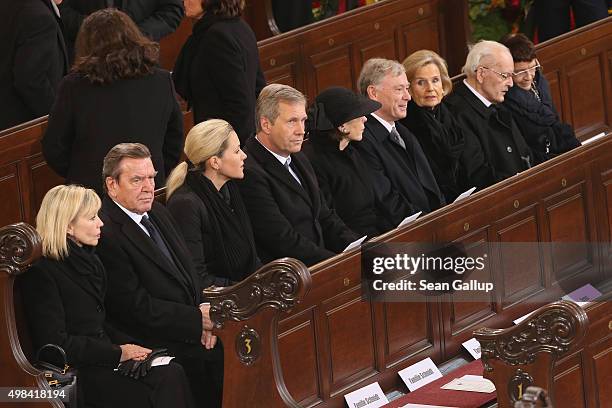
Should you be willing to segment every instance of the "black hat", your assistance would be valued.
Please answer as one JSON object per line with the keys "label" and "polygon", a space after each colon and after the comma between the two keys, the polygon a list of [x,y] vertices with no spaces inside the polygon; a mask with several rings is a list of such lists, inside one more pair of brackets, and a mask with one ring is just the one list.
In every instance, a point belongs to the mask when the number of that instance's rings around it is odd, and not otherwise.
{"label": "black hat", "polygon": [[356,94],[351,90],[341,87],[332,87],[323,91],[316,97],[315,102],[309,112],[310,129],[324,131],[336,128],[351,120],[371,113],[381,108],[382,105],[378,102]]}

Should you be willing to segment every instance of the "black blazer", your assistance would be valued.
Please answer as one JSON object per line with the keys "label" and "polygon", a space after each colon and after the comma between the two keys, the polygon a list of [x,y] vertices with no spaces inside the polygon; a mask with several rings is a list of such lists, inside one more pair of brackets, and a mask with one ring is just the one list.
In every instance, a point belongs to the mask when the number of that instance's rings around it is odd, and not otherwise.
{"label": "black blazer", "polygon": [[74,44],[80,27],[85,17],[96,11],[110,6],[115,7],[129,15],[145,35],[156,41],[174,32],[182,20],[184,13],[181,0],[64,0],[58,7],[64,24],[64,35],[66,39],[72,60],[74,56]]}
{"label": "black blazer", "polygon": [[395,122],[396,129],[406,144],[406,151],[391,140],[389,132],[378,120],[368,114],[362,141],[356,146],[367,165],[375,187],[378,200],[386,206],[387,213],[391,215],[395,227],[407,216],[419,211],[430,212],[444,205],[445,201],[426,158],[416,138],[400,122]]}
{"label": "black blazer", "polygon": [[312,265],[341,251],[358,236],[347,227],[334,211],[330,210],[320,192],[318,183],[311,165],[303,153],[292,154],[292,164],[301,177],[303,187],[298,183],[282,164],[255,139],[251,138],[244,149],[248,156],[245,162],[245,178],[238,183],[252,223],[258,254],[264,263],[282,257],[292,257],[300,260],[308,265]]}
{"label": "black blazer", "polygon": [[314,168],[321,191],[329,207],[335,210],[340,217],[350,229],[361,235],[367,235],[372,238],[397,227],[391,221],[391,217],[385,213],[385,208],[376,197],[374,187],[365,163],[351,142],[342,152],[338,147],[339,142],[333,140],[326,134],[313,135],[311,131],[311,138],[305,142],[302,150],[306,155]]}
{"label": "black blazer", "polygon": [[102,366],[115,367],[119,362],[121,350],[117,344],[133,343],[132,339],[114,328],[105,322],[104,298],[106,289],[106,280],[100,289],[91,284],[89,277],[66,262],[46,258],[42,258],[26,273],[20,277],[19,282],[24,301],[24,306],[35,350],[48,343],[60,345],[66,352],[69,364],[77,367],[88,366]]}
{"label": "black blazer", "polygon": [[110,319],[116,326],[149,346],[191,344],[199,344],[202,332],[202,317],[198,306],[201,300],[197,280],[187,248],[169,213],[161,204],[154,202],[152,210],[148,214],[166,241],[168,247],[174,256],[176,266],[172,265],[146,233],[121,209],[106,195],[103,200],[101,215],[104,224],[101,238],[98,245],[98,254],[108,272],[108,288],[106,303]]}
{"label": "black blazer", "polygon": [[[511,113],[500,104],[491,105],[495,108],[487,108],[462,81],[455,87],[453,91],[445,100],[449,109],[461,127],[468,130],[477,137],[480,146],[475,146],[475,150],[480,150],[485,154],[482,159],[474,154],[474,160],[483,161],[482,165],[493,169],[495,181],[499,181],[516,174],[521,171],[528,169],[534,163],[531,152],[512,117]],[[482,163],[474,163],[474,166],[478,166]]]}
{"label": "black blazer", "polygon": [[194,26],[192,34],[183,47],[176,63],[173,73],[178,93],[193,107],[195,124],[211,118],[223,119],[229,122],[237,133],[242,144],[255,133],[255,103],[261,89],[266,85],[260,65],[256,38],[251,28],[240,18],[221,18],[207,12]]}
{"label": "black blazer", "polygon": [[57,98],[50,113],[47,131],[42,140],[43,155],[51,168],[70,183],[76,183],[95,189],[98,193],[102,192],[101,170],[104,156],[116,144],[126,142],[139,142],[147,146],[151,152],[153,164],[158,172],[155,184],[160,187],[165,184],[165,177],[177,165],[183,146],[183,120],[180,108],[176,100],[170,75],[166,70],[156,69],[152,74],[140,78],[119,80],[107,85],[94,85],[82,75],[73,73],[65,77],[60,86]]}
{"label": "black blazer", "polygon": [[62,35],[60,20],[53,10],[49,0],[7,0],[2,7],[3,23],[0,27],[0,52],[2,56],[0,64],[0,130],[43,116],[48,114],[55,97],[58,84],[67,71],[68,65],[66,49]]}

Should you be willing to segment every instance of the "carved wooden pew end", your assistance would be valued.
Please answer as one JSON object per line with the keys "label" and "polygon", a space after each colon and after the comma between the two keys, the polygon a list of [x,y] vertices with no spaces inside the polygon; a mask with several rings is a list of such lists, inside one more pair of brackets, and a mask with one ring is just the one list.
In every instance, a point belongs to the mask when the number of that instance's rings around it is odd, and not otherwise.
{"label": "carved wooden pew end", "polygon": [[497,390],[499,408],[512,407],[514,403],[522,398],[527,388],[533,385],[549,390],[549,396],[554,404],[553,387],[553,370],[555,362],[583,340],[587,330],[588,320],[586,312],[574,302],[562,300],[546,305],[532,313],[529,317],[514,327],[503,329],[480,328],[473,333],[481,345],[484,376],[494,382]]}

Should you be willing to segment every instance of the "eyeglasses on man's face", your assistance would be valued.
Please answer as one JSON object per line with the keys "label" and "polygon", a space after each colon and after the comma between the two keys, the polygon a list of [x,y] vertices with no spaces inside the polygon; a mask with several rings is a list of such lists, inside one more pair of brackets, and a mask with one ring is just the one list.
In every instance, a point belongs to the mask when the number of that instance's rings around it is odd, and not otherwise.
{"label": "eyeglasses on man's face", "polygon": [[512,79],[513,73],[507,72],[500,72],[486,66],[481,66],[479,67],[490,71],[496,74],[501,77],[503,81],[510,79]]}
{"label": "eyeglasses on man's face", "polygon": [[528,73],[532,76],[534,76],[536,72],[537,71],[541,69],[541,65],[537,62],[536,61],[536,65],[532,67],[527,68],[517,72],[514,72],[513,75],[515,77],[523,76],[527,74]]}

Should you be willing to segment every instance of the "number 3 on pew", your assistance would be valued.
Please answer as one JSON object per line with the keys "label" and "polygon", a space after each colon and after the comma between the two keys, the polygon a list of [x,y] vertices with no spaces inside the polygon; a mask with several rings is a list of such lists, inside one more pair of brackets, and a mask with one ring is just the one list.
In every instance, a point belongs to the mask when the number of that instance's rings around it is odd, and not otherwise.
{"label": "number 3 on pew", "polygon": [[257,360],[260,354],[261,346],[260,334],[255,330],[245,325],[237,335],[235,341],[236,352],[241,362],[246,365],[251,365]]}

